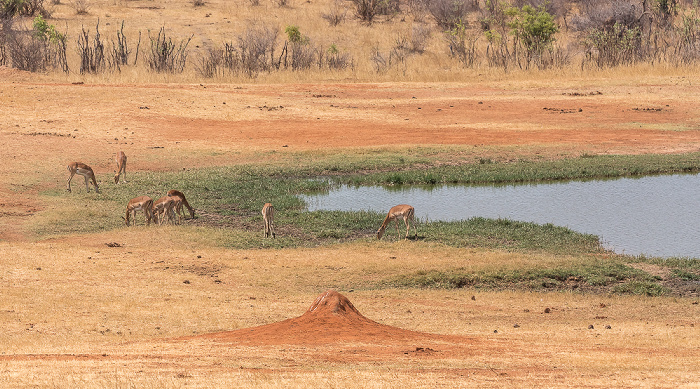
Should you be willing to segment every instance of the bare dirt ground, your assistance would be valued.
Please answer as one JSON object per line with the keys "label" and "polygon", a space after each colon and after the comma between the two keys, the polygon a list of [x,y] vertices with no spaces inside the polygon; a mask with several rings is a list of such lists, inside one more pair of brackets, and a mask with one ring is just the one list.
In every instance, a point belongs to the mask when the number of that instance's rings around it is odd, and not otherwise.
{"label": "bare dirt ground", "polygon": [[[0,166],[0,242],[5,262],[17,257],[13,250],[31,252],[32,240],[24,226],[35,215],[52,207],[39,197],[39,191],[66,186],[66,164],[77,159],[93,166],[103,187],[108,187],[115,167],[112,155],[123,149],[129,157],[128,171],[164,170],[254,162],[269,152],[290,153],[312,150],[335,151],[392,147],[443,146],[482,148],[485,153],[529,153],[550,157],[586,153],[674,153],[700,150],[700,90],[697,79],[683,77],[638,83],[580,80],[555,87],[500,84],[396,84],[174,85],[169,84],[129,85],[59,83],[0,67],[0,134],[3,162]],[[594,297],[569,308],[562,302],[557,311],[586,313],[560,318],[555,330],[569,333],[518,335],[512,328],[544,326],[549,317],[541,310],[525,319],[521,305],[485,307],[468,318],[459,315],[459,304],[444,315],[463,321],[451,332],[436,336],[427,326],[445,308],[424,308],[421,318],[411,318],[415,331],[373,322],[352,308],[352,303],[334,294],[335,305],[315,315],[310,311],[296,319],[274,320],[294,317],[299,305],[309,304],[317,293],[302,291],[293,304],[269,319],[242,320],[235,331],[221,330],[186,338],[177,330],[143,335],[124,341],[123,336],[100,342],[91,337],[73,349],[57,346],[18,344],[0,354],[1,386],[103,387],[116,384],[152,387],[293,386],[386,387],[477,386],[660,386],[697,385],[699,352],[693,346],[698,334],[698,302],[661,300],[667,309],[646,320],[642,312],[626,323],[600,311]],[[0,306],[5,323],[15,321],[7,336],[26,334],[42,324],[15,318],[24,307]],[[52,242],[54,252],[103,247],[103,240],[79,237]],[[11,268],[0,275],[13,286],[34,280],[33,271],[41,266],[27,264],[25,269]],[[419,315],[405,305],[429,299],[394,296],[406,316]],[[653,357],[672,361],[671,367],[635,370]],[[77,336],[57,325],[35,339]],[[638,336],[648,339],[641,346],[627,347],[624,338]],[[486,322],[510,326],[509,335],[502,336]],[[665,344],[663,338],[686,338],[686,342]],[[477,330],[464,324],[468,319],[480,323]],[[167,247],[174,258],[184,253]],[[167,256],[143,251],[142,256]],[[606,333],[606,321],[615,323]],[[626,329],[611,336],[624,323]],[[116,315],[115,307],[104,310]],[[594,321],[595,329],[585,330]]]}

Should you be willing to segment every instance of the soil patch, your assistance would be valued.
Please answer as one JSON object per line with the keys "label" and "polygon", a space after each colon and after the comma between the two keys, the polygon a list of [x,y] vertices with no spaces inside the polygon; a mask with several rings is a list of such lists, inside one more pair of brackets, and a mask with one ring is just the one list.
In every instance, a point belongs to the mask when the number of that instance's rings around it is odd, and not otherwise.
{"label": "soil patch", "polygon": [[[225,342],[255,345],[294,344],[315,345],[350,343],[358,343],[389,344],[431,340],[436,341],[455,341],[468,342],[468,338],[461,337],[436,335],[407,330],[378,323],[363,316],[353,305],[347,297],[333,290],[328,290],[317,297],[313,303],[302,316],[262,326],[185,338],[182,339],[207,339]],[[420,352],[426,352],[424,347]]]}

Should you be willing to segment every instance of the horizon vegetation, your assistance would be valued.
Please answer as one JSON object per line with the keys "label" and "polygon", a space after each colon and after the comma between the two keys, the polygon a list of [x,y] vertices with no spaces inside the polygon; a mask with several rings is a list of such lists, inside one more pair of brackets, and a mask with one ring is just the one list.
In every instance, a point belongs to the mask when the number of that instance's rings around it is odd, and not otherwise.
{"label": "horizon vegetation", "polygon": [[580,75],[648,70],[649,74],[694,72],[700,62],[700,18],[697,3],[680,0],[627,0],[611,4],[595,0],[516,1],[472,0],[394,0],[383,2],[360,0],[309,2],[277,1],[197,2],[182,0],[156,5],[134,1],[83,0],[70,3],[39,0],[4,0],[0,5],[0,65],[36,72],[47,73],[59,79],[98,81],[157,82],[205,82],[394,81],[461,81],[473,77],[500,78],[524,73],[531,77],[549,77],[553,74]]}

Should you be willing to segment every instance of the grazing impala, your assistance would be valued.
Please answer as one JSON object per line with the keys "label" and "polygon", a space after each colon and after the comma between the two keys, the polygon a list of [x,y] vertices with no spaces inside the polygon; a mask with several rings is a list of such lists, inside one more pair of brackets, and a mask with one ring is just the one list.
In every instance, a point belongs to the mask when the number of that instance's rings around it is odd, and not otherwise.
{"label": "grazing impala", "polygon": [[83,163],[79,162],[72,162],[67,166],[70,176],[68,180],[67,187],[68,192],[71,192],[71,181],[75,174],[80,175],[84,177],[87,192],[89,192],[89,180],[91,180],[94,186],[97,193],[100,193],[98,185],[93,171],[91,167]]}
{"label": "grazing impala", "polygon": [[185,196],[182,192],[175,190],[169,190],[167,193],[168,196],[175,196],[180,197],[182,201],[181,205],[178,210],[179,212],[183,212],[183,216],[184,216],[184,212],[182,210],[182,205],[184,205],[189,211],[191,218],[195,218],[195,212],[194,208],[190,206],[190,205],[187,201]]}
{"label": "grazing impala", "polygon": [[120,176],[123,172],[124,176],[123,182],[126,183],[126,166],[127,158],[123,151],[119,151],[116,156],[115,158],[117,165],[117,171],[114,177],[115,184],[119,183]]}
{"label": "grazing impala", "polygon": [[130,217],[133,218],[133,224],[136,225],[136,211],[143,211],[146,219],[146,224],[149,225],[153,217],[152,211],[153,205],[153,201],[150,197],[146,196],[140,196],[130,200],[127,205],[126,212],[125,222],[128,227],[130,224]]}
{"label": "grazing impala", "polygon": [[381,226],[377,232],[377,238],[381,239],[387,226],[392,220],[395,221],[398,235],[400,239],[400,234],[398,222],[398,219],[403,219],[406,226],[406,233],[405,238],[407,240],[410,228],[410,223],[413,222],[414,230],[417,238],[417,229],[415,225],[414,216],[414,208],[409,205],[403,204],[392,207],[389,211]]}
{"label": "grazing impala", "polygon": [[176,215],[178,219],[176,224],[181,224],[181,222],[184,212],[182,209],[183,207],[183,198],[179,196],[172,196],[168,195],[172,201],[173,202],[172,209],[174,212],[172,216],[172,218],[173,222]]}
{"label": "grazing impala", "polygon": [[264,221],[265,237],[269,237],[271,235],[275,239],[274,224],[274,206],[270,203],[266,203],[262,209],[262,213]]}
{"label": "grazing impala", "polygon": [[174,219],[172,215],[173,211],[174,201],[171,197],[166,195],[160,198],[153,203],[152,212],[154,222],[157,222],[160,226],[166,217],[171,221]]}

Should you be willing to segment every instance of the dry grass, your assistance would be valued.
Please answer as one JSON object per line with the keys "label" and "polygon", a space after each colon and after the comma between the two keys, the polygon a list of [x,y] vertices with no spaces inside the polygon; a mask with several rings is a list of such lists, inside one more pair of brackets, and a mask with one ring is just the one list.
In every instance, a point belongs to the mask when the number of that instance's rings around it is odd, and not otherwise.
{"label": "dry grass", "polygon": [[[47,21],[60,31],[67,32],[69,41],[68,58],[72,71],[69,75],[55,74],[60,78],[72,81],[145,83],[178,82],[192,83],[206,82],[260,82],[269,83],[373,81],[442,82],[461,82],[477,79],[481,81],[498,81],[507,78],[552,81],[552,77],[581,77],[585,79],[619,73],[641,76],[636,66],[600,70],[592,69],[580,70],[582,53],[575,53],[572,64],[559,69],[546,71],[511,69],[507,72],[484,65],[472,69],[466,68],[449,55],[449,49],[443,34],[429,15],[416,15],[407,11],[395,17],[382,17],[369,26],[353,16],[351,2],[344,2],[343,6],[349,10],[347,20],[336,26],[329,26],[322,16],[335,0],[325,0],[312,2],[296,0],[281,8],[275,1],[262,1],[259,6],[254,6],[248,1],[211,0],[196,8],[189,0],[172,0],[159,2],[122,0],[90,0],[87,14],[76,15],[75,8],[70,1],[51,6],[52,18]],[[196,66],[200,58],[214,48],[222,48],[224,43],[235,43],[240,35],[252,25],[272,27],[279,32],[277,54],[279,57],[285,39],[284,28],[291,25],[296,26],[303,35],[309,37],[311,44],[324,53],[332,44],[351,57],[353,66],[345,70],[335,71],[313,69],[301,72],[289,71],[262,73],[253,79],[243,75],[228,75],[207,80],[197,73]],[[77,50],[71,49],[83,27],[94,38],[97,22],[106,49],[110,50],[123,21],[125,34],[133,62],[140,33],[141,41],[138,66],[125,66],[121,72],[107,72],[96,75],[79,75]],[[156,73],[149,71],[144,64],[144,55],[149,47],[149,35],[155,37],[162,26],[175,43],[194,37],[188,48],[188,66],[183,74]],[[378,70],[372,58],[378,51],[387,59],[401,37],[408,36],[414,26],[422,26],[432,31],[421,54],[408,54],[403,61],[393,60],[391,66]],[[664,63],[641,66],[650,69],[650,75],[692,74],[696,68],[675,68]],[[571,37],[563,31],[558,41],[564,46]],[[485,39],[481,37],[481,50],[485,51]],[[472,28],[479,24],[474,22]]]}
{"label": "dry grass", "polygon": [[[159,249],[154,252],[151,231],[141,227],[32,244],[1,244],[4,261],[0,266],[3,283],[0,383],[3,387],[46,386],[98,387],[115,386],[163,387],[180,386],[208,387],[215,386],[296,387],[326,385],[346,387],[427,386],[473,385],[486,386],[634,386],[645,383],[688,384],[694,382],[699,354],[698,307],[687,299],[598,296],[558,293],[493,292],[473,290],[425,290],[363,289],[378,279],[396,272],[459,265],[477,269],[504,263],[549,259],[505,253],[447,249],[413,242],[352,244],[312,250],[263,250],[241,251],[212,249],[180,228],[159,228]],[[317,294],[332,287],[347,295],[362,314],[377,322],[406,329],[446,335],[467,335],[474,343],[470,355],[450,354],[448,344],[431,345],[438,354],[429,358],[405,356],[410,349],[374,348],[368,344],[338,346],[247,346],[200,340],[172,342],[170,338],[257,326],[300,316]],[[105,242],[119,242],[121,247],[106,247]]]}

